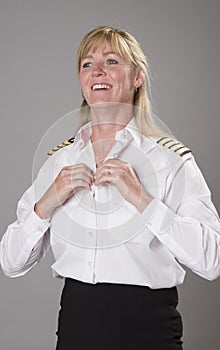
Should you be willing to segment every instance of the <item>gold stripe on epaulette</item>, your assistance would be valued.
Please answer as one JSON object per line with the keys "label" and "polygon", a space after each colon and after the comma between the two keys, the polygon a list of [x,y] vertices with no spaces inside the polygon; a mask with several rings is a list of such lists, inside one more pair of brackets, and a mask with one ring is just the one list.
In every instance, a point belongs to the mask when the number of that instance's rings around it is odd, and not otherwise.
{"label": "gold stripe on epaulette", "polygon": [[62,148],[63,148],[73,143],[75,138],[76,137],[73,137],[69,139],[60,144],[59,144],[55,147],[50,150],[50,152],[49,150],[47,154],[49,155],[53,155],[54,153]]}
{"label": "gold stripe on epaulette", "polygon": [[163,137],[157,141],[158,144],[172,150],[177,154],[180,156],[182,156],[186,154],[191,152],[192,151],[183,144],[177,140],[169,137]]}

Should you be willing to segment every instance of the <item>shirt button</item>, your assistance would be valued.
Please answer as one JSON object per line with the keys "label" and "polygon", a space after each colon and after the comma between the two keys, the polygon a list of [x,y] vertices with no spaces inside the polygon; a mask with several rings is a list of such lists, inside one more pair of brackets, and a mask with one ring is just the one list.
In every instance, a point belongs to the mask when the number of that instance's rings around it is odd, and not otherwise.
{"label": "shirt button", "polygon": [[89,236],[92,237],[93,236],[93,232],[89,231],[91,232],[88,232]]}
{"label": "shirt button", "polygon": [[91,264],[91,261],[88,261],[88,266],[91,266],[92,262]]}

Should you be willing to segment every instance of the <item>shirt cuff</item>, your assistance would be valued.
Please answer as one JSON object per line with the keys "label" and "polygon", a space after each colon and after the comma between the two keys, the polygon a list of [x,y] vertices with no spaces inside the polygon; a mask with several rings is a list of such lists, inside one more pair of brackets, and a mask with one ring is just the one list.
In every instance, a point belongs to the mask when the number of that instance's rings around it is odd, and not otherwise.
{"label": "shirt cuff", "polygon": [[168,208],[163,202],[158,199],[154,198],[151,202],[140,215],[144,218],[145,218],[148,229],[156,235],[160,235],[166,233],[168,229],[172,226],[177,219],[178,215]]}
{"label": "shirt cuff", "polygon": [[34,209],[33,209],[29,211],[23,222],[23,229],[28,238],[35,242],[39,240],[45,232],[46,232],[50,225],[50,223],[49,219],[42,219],[35,213]]}

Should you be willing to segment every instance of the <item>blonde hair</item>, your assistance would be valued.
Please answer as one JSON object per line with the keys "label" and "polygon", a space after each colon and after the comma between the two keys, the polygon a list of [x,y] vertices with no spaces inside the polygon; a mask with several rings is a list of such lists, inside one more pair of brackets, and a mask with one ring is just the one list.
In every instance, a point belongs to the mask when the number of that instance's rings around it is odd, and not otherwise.
{"label": "blonde hair", "polygon": [[[121,30],[106,26],[100,26],[95,28],[87,33],[82,40],[78,49],[77,60],[78,74],[80,71],[82,58],[83,60],[91,49],[95,51],[105,40],[109,43],[116,54],[130,61],[134,66],[136,70],[141,69],[145,76],[145,80],[135,93],[133,105],[134,105],[134,115],[138,129],[142,134],[149,136],[163,136],[166,134],[160,130],[153,119],[151,102],[150,99],[150,74],[149,67],[146,56],[134,36],[126,31]],[[84,99],[81,106],[81,126],[90,121],[89,112],[90,109],[85,99]]]}

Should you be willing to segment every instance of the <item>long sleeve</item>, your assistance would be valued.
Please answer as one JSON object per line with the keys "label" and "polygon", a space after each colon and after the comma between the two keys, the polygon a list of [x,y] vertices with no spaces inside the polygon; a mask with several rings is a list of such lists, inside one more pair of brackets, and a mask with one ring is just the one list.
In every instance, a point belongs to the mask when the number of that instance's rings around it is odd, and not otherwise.
{"label": "long sleeve", "polygon": [[57,161],[57,155],[47,159],[39,171],[36,178],[20,199],[17,206],[17,220],[9,226],[2,238],[1,245],[1,263],[3,271],[8,277],[16,277],[24,275],[26,273],[45,256],[50,246],[50,220],[43,220],[35,213],[34,208],[35,203],[39,200],[54,180],[57,174],[60,170],[62,166]]}
{"label": "long sleeve", "polygon": [[191,156],[179,161],[175,169],[173,168],[169,176],[167,183],[166,193],[164,200],[154,199],[142,214],[143,218],[149,217],[147,227],[156,237],[160,242],[164,244],[179,262],[185,265],[199,275],[207,279],[212,280],[220,276],[220,221],[216,210],[211,200],[211,195],[208,187],[192,155]]}
{"label": "long sleeve", "polygon": [[17,207],[17,220],[9,226],[2,238],[0,248],[1,265],[4,273],[10,277],[16,277],[24,275],[26,273],[45,256],[51,246],[51,236],[50,229],[51,225],[50,220],[43,220],[35,213],[34,208],[35,203],[39,200],[53,182],[59,172],[64,165],[66,165],[66,160],[65,156],[60,158],[62,154],[62,149],[59,153],[47,159],[39,171],[37,176],[30,187],[28,188],[19,201]]}
{"label": "long sleeve", "polygon": [[34,211],[34,199],[33,186],[31,186],[24,194],[20,200],[17,207],[17,219],[15,222],[8,226],[7,230],[4,235],[1,242],[1,263],[3,271],[8,277],[16,277],[24,275],[27,272],[38,262],[44,257],[49,248],[49,228],[50,224],[49,221],[40,219]]}

